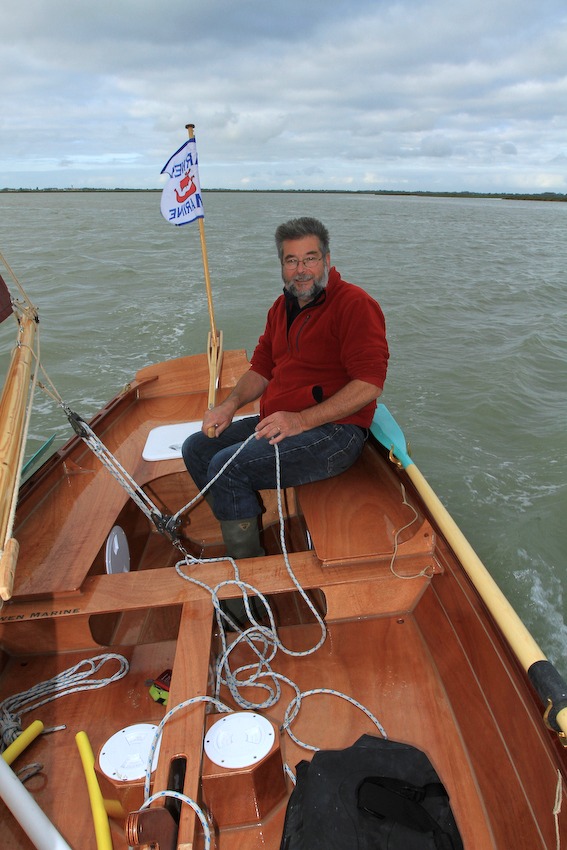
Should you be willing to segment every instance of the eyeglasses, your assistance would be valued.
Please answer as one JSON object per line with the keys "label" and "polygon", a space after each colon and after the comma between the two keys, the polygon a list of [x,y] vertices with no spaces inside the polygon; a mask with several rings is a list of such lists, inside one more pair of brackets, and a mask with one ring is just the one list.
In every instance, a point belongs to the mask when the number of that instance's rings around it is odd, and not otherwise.
{"label": "eyeglasses", "polygon": [[322,256],[316,256],[312,255],[301,259],[294,257],[286,257],[283,261],[282,265],[289,269],[296,269],[301,262],[307,268],[311,268],[313,267],[322,260]]}

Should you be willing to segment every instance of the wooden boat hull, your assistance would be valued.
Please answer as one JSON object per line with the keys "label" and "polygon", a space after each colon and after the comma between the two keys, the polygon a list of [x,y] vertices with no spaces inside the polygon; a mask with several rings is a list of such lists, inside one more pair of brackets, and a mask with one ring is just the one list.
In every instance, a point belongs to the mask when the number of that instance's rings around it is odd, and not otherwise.
{"label": "wooden boat hull", "polygon": [[[339,477],[283,492],[290,568],[326,618],[328,637],[316,653],[305,657],[279,652],[270,666],[304,691],[323,688],[347,694],[378,717],[389,737],[425,750],[449,792],[465,848],[507,850],[512,847],[553,848],[567,827],[565,812],[554,813],[558,783],[565,777],[565,752],[542,721],[543,709],[500,632],[405,472],[395,468],[372,437],[355,467]],[[149,522],[77,437],[40,468],[21,490],[16,529],[21,552],[11,602],[0,611],[1,678],[0,701],[102,652],[121,653],[130,662],[129,674],[105,688],[60,698],[36,711],[46,727],[65,724],[66,729],[41,737],[19,761],[41,761],[43,769],[26,786],[71,847],[96,847],[89,799],[74,736],[85,729],[96,757],[112,734],[135,723],[160,723],[167,711],[198,695],[210,695],[212,660],[218,656],[220,640],[209,593],[182,578],[175,566],[180,554]],[[205,702],[179,710],[165,723],[152,790],[175,787],[209,807],[217,847],[224,849],[279,848],[290,784],[280,767],[312,756],[280,729],[294,692],[284,685],[280,699],[263,712],[276,730],[273,751],[252,771],[217,768],[203,754],[203,736],[216,715]],[[151,428],[201,418],[209,387],[205,355],[148,367],[92,421],[95,432],[164,512],[173,512],[197,494],[179,459],[146,461],[141,454]],[[318,643],[320,628],[295,588],[281,553],[276,493],[263,492],[263,541],[266,557],[239,561],[240,578],[267,596],[275,611],[283,646],[299,651]],[[164,850],[204,846],[201,825],[188,805],[173,813],[142,814],[143,783],[109,783],[98,773],[104,796],[121,804],[110,820],[114,850],[125,848],[137,829]],[[301,741],[325,750],[347,748],[363,733],[379,734],[367,716],[351,703],[325,692],[305,698],[292,729]],[[222,557],[224,551],[219,526],[206,503],[199,502],[179,530],[185,545],[201,558]],[[105,573],[105,543],[112,526],[122,526],[130,546],[131,571],[118,574]],[[225,352],[218,395],[228,392],[248,363],[243,352]],[[229,561],[183,568],[211,587],[233,576]],[[7,811],[1,811],[4,848],[32,847],[21,825]],[[150,697],[150,683],[168,667],[173,671],[167,709]],[[234,665],[250,662],[250,649],[242,644],[234,652]],[[238,596],[237,587],[228,584],[219,590],[220,597]],[[219,698],[234,707],[232,695],[223,684]],[[257,700],[257,685],[243,690]]]}

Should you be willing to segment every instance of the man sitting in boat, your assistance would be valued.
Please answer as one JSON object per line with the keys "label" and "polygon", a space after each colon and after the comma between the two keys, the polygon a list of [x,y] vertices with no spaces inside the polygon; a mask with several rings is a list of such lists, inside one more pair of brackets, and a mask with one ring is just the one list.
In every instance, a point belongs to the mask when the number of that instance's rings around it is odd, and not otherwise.
{"label": "man sitting in boat", "polygon": [[[315,218],[303,217],[279,225],[275,238],[285,289],[269,310],[265,329],[253,353],[250,370],[243,375],[225,400],[204,414],[202,431],[187,438],[182,447],[184,463],[201,491],[251,435],[255,435],[210,487],[207,497],[220,524],[228,555],[234,558],[262,556],[258,520],[261,511],[257,490],[276,488],[275,445],[279,452],[282,488],[291,487],[337,475],[351,466],[360,455],[386,378],[388,351],[383,313],[378,303],[362,289],[343,280],[336,268],[330,266],[329,235],[326,227]],[[232,421],[239,408],[260,398],[260,415]],[[207,436],[214,428],[214,437]]]}

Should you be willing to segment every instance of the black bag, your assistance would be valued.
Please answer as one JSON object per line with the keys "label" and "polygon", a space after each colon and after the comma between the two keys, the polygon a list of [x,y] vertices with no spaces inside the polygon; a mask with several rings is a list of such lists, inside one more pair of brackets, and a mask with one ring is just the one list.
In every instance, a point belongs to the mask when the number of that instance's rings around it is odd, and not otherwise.
{"label": "black bag", "polygon": [[301,761],[296,768],[297,784],[289,799],[280,850],[463,850],[463,845],[450,806],[447,792],[426,755],[412,746],[364,734],[352,747],[339,751],[317,751],[311,762]]}

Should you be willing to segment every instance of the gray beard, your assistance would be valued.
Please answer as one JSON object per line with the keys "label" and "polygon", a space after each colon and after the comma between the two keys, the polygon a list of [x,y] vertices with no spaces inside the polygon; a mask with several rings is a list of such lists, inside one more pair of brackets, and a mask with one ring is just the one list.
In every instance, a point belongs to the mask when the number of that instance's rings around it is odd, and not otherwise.
{"label": "gray beard", "polygon": [[[302,292],[300,297],[305,300],[313,301],[325,288],[328,281],[329,269],[326,265],[322,274],[318,277],[313,277],[312,285],[310,289]],[[294,296],[298,297],[299,293],[295,284],[295,280],[303,282],[311,278],[311,275],[297,275],[288,282],[284,281],[285,288]]]}

